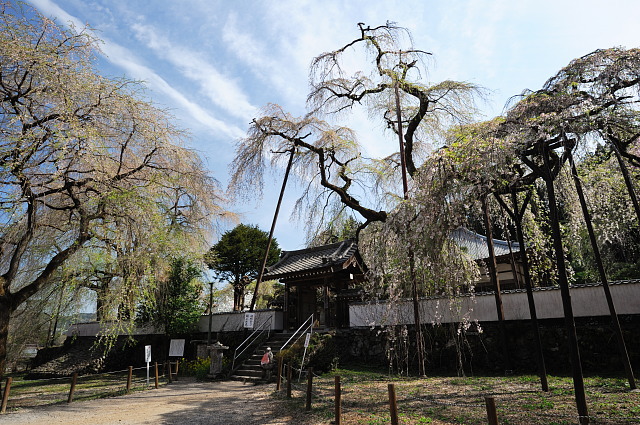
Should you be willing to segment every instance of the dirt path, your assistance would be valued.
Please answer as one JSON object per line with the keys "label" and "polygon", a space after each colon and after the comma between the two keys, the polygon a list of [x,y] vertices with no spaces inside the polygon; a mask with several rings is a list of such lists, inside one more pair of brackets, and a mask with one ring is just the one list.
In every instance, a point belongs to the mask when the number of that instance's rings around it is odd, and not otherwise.
{"label": "dirt path", "polygon": [[14,425],[41,424],[50,425],[61,424],[70,425],[145,424],[216,425],[220,424],[265,425],[295,424],[310,425],[318,424],[302,412],[291,415],[283,409],[282,402],[269,396],[274,386],[256,386],[234,381],[216,382],[199,382],[182,380],[160,388],[132,394],[120,397],[76,402],[67,404],[20,410],[0,416],[0,425]]}

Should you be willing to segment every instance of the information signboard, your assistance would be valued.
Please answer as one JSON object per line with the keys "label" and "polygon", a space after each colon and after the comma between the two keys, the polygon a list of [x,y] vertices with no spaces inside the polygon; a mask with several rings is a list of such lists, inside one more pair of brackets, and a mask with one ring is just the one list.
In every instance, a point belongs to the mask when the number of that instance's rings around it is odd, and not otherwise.
{"label": "information signboard", "polygon": [[146,363],[150,363],[151,361],[151,347],[150,345],[146,345],[145,348],[145,361]]}
{"label": "information signboard", "polygon": [[185,340],[183,339],[171,339],[170,343],[169,356],[172,357],[182,357],[184,353]]}
{"label": "information signboard", "polygon": [[250,329],[254,329],[255,313],[245,313],[244,320],[244,328]]}
{"label": "information signboard", "polygon": [[146,381],[148,387],[149,385],[149,370],[151,359],[151,346],[146,344],[145,349],[145,353],[146,371],[147,375],[146,376]]}

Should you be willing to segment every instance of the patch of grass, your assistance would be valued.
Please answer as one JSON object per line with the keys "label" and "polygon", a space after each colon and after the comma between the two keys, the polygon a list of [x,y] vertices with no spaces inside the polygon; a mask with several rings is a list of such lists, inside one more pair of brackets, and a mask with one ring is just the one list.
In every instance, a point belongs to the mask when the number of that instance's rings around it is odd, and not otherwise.
{"label": "patch of grass", "polygon": [[462,386],[470,385],[474,383],[474,379],[470,377],[456,377],[458,378],[454,378],[449,381],[451,385],[455,385]]}
{"label": "patch of grass", "polygon": [[520,406],[524,409],[529,410],[544,410],[553,409],[554,403],[546,399],[537,399],[529,398]]}
{"label": "patch of grass", "polygon": [[[26,407],[43,406],[67,402],[71,384],[71,377],[48,379],[24,380],[24,374],[12,374],[13,379],[8,402],[8,411]],[[126,371],[121,373],[78,376],[74,394],[74,401],[79,401],[118,396],[126,394]],[[134,373],[131,392],[144,390],[148,388],[146,384],[146,371],[144,378],[139,370]],[[154,378],[150,377],[150,384],[153,385]],[[161,382],[163,386],[165,382],[163,378]]]}
{"label": "patch of grass", "polygon": [[[333,396],[334,374],[340,375],[342,383],[343,423],[347,425],[366,424],[387,424],[390,420],[388,400],[388,383],[395,383],[399,415],[403,425],[429,424],[448,425],[452,424],[479,425],[487,422],[484,396],[493,395],[497,406],[499,423],[506,425],[566,425],[575,423],[577,411],[571,377],[548,377],[552,391],[545,393],[538,388],[538,377],[534,375],[499,377],[454,377],[402,378],[385,375],[378,371],[341,369],[335,373],[327,374],[314,379],[314,414],[326,422],[333,414]],[[590,415],[594,417],[594,423],[640,423],[640,393],[631,393],[624,385],[625,380],[618,377],[592,377],[584,381]],[[288,403],[294,409],[295,403]]]}
{"label": "patch of grass", "polygon": [[540,379],[540,377],[536,375],[520,375],[522,376],[517,376],[518,381],[524,383],[538,383]]}

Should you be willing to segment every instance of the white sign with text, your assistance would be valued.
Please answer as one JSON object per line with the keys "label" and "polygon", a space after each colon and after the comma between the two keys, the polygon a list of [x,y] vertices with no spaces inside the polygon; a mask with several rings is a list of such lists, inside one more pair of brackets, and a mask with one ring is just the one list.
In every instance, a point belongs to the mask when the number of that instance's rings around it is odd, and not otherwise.
{"label": "white sign with text", "polygon": [[250,329],[254,329],[255,313],[245,313],[244,320],[244,328]]}
{"label": "white sign with text", "polygon": [[182,357],[184,352],[185,340],[183,339],[171,339],[170,344],[169,356],[172,357]]}

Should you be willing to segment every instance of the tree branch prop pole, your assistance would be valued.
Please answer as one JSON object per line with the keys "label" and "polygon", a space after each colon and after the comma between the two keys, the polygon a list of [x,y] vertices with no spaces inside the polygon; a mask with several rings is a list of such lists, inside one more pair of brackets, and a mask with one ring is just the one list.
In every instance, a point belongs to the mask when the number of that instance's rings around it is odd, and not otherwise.
{"label": "tree branch prop pole", "polygon": [[506,329],[504,321],[504,312],[501,294],[500,282],[497,272],[497,267],[493,242],[493,230],[488,208],[487,196],[483,195],[481,198],[488,251],[489,255],[489,260],[487,264],[491,281],[495,289],[494,294],[497,314],[499,322],[500,336],[505,372],[511,369],[511,364],[506,335]]}
{"label": "tree branch prop pole", "polygon": [[207,343],[207,347],[208,351],[211,344],[212,321],[212,317],[213,295],[213,282],[212,280],[209,284],[210,293],[209,296],[209,311],[208,324]]}
{"label": "tree branch prop pole", "polygon": [[619,352],[622,359],[631,390],[637,388],[633,371],[629,358],[626,346],[612,296],[598,245],[593,227],[590,213],[587,206],[581,182],[576,169],[572,154],[569,154],[569,160],[571,168],[571,172],[580,203],[583,216],[589,236],[596,264],[600,277],[608,306],[618,345]]}
{"label": "tree branch prop pole", "polygon": [[518,207],[517,197],[517,193],[514,188],[511,193],[512,201],[512,209],[496,194],[496,198],[502,207],[510,216],[515,224],[517,238],[520,249],[520,254],[529,309],[531,322],[536,348],[538,371],[542,390],[548,393],[549,389],[546,368],[543,352],[535,302],[532,289],[532,283],[523,231],[522,228],[522,219],[526,210],[527,205],[531,197],[532,192],[528,191],[525,199],[521,208]]}
{"label": "tree branch prop pole", "polygon": [[403,197],[406,201],[408,198],[408,183],[406,169],[406,162],[404,145],[402,124],[401,109],[399,95],[398,82],[396,81],[394,89],[395,89],[396,112],[398,123],[398,132],[400,155],[401,164],[401,168],[403,187]]}
{"label": "tree branch prop pole", "polygon": [[548,196],[550,223],[556,262],[558,282],[560,287],[568,341],[569,345],[576,404],[581,425],[589,425],[589,419],[580,357],[575,323],[565,262],[564,250],[563,246],[554,186],[554,174],[551,169],[550,160],[550,147],[546,143],[542,145],[541,153],[544,163],[544,171],[527,158],[523,158],[524,162],[541,175],[546,185]]}
{"label": "tree branch prop pole", "polygon": [[638,221],[638,225],[640,226],[640,203],[636,194],[634,187],[634,185],[628,170],[619,151],[619,150],[615,143],[611,143],[615,155],[619,164],[620,169],[624,179],[630,197],[635,210]]}
{"label": "tree branch prop pole", "polygon": [[[418,372],[419,376],[426,376],[425,365],[425,359],[421,325],[421,321],[419,307],[419,299],[417,285],[417,279],[415,271],[415,260],[413,251],[410,246],[408,251],[409,263],[409,267],[411,284],[414,315],[414,321],[416,344],[418,360]],[[403,197],[405,201],[408,199],[408,185],[406,169],[406,162],[403,135],[401,109],[399,95],[398,82],[396,81],[394,89],[395,91],[396,113],[398,124],[398,134],[401,163],[402,180],[403,184]]]}
{"label": "tree branch prop pole", "polygon": [[270,248],[276,223],[278,218],[280,208],[287,183],[296,149],[292,146],[291,152],[285,173],[276,208],[273,219],[262,265],[258,277],[256,281],[256,285],[249,311],[253,311],[256,303],[260,282],[261,284],[268,257]]}

